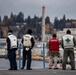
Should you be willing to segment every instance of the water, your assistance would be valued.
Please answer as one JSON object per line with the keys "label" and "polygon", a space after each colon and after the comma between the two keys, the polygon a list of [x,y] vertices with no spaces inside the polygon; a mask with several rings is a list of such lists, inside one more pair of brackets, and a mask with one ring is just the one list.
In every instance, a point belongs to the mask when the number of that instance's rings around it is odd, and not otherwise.
{"label": "water", "polygon": [[[9,60],[4,58],[0,58],[0,70],[8,70],[10,66]],[[43,65],[43,61],[36,61],[32,60],[31,67],[32,68],[44,68]],[[17,63],[19,69],[19,61],[17,59]],[[48,63],[45,63],[45,67],[48,67]],[[26,70],[26,65],[25,68]]]}

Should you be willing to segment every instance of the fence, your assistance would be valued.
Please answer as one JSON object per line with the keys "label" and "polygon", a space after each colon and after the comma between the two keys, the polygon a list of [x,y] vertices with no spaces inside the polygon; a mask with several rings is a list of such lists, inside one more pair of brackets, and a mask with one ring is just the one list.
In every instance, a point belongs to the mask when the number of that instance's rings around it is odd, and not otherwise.
{"label": "fence", "polygon": [[[46,67],[46,62],[48,62],[47,60],[48,60],[48,57],[47,57],[47,48],[46,48],[46,43],[43,43],[43,42],[37,42],[35,46],[32,50],[33,53],[35,53],[35,55],[36,57],[33,57],[32,59],[39,60],[43,61],[43,66],[42,67],[45,68]],[[6,46],[5,46],[6,44],[5,44],[5,40],[3,40],[0,42],[0,56],[1,58],[5,58],[7,54]],[[22,65],[21,65],[21,61],[22,61],[22,51],[23,51],[23,47],[22,47],[22,44],[20,42],[18,46],[18,52],[17,52],[17,56],[18,56],[18,68],[20,69]],[[75,50],[74,53],[75,53],[75,61],[76,61],[76,48],[74,49]],[[61,50],[61,53],[63,50]],[[2,44],[1,43],[2,42]],[[47,57],[47,59],[46,58]],[[62,49],[62,48],[61,48]],[[60,59],[59,59],[60,60]]]}

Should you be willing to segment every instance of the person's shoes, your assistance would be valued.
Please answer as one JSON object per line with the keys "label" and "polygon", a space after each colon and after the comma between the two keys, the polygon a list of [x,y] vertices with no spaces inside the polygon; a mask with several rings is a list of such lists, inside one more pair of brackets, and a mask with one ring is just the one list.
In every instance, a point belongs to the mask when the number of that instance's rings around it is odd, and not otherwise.
{"label": "person's shoes", "polygon": [[62,70],[67,70],[64,68],[62,68]]}
{"label": "person's shoes", "polygon": [[13,68],[9,68],[11,69],[7,69],[10,70],[15,70]]}
{"label": "person's shoes", "polygon": [[11,68],[9,69],[7,70],[14,70]]}
{"label": "person's shoes", "polygon": [[17,70],[17,68],[12,68],[14,69],[11,68],[7,70]]}
{"label": "person's shoes", "polygon": [[23,70],[25,68],[22,67],[21,69]]}
{"label": "person's shoes", "polygon": [[51,69],[50,67],[49,69]]}
{"label": "person's shoes", "polygon": [[25,70],[32,70],[32,68],[28,68]]}
{"label": "person's shoes", "polygon": [[53,69],[59,69],[57,67]]}
{"label": "person's shoes", "polygon": [[17,70],[17,68],[16,68],[12,70]]}
{"label": "person's shoes", "polygon": [[73,68],[71,68],[71,70],[76,70]]}

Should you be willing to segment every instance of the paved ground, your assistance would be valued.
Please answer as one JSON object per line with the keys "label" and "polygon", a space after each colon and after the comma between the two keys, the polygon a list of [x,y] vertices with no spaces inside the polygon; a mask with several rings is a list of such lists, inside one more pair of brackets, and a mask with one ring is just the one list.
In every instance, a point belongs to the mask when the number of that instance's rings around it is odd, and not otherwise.
{"label": "paved ground", "polygon": [[0,75],[48,75],[46,74],[51,75],[76,75],[76,70],[69,70],[71,69],[63,70],[59,69],[57,70],[51,69],[51,70],[47,68],[42,69],[44,68],[40,69],[42,68],[38,69],[28,70],[23,69],[25,70],[10,71],[6,70],[0,70]]}

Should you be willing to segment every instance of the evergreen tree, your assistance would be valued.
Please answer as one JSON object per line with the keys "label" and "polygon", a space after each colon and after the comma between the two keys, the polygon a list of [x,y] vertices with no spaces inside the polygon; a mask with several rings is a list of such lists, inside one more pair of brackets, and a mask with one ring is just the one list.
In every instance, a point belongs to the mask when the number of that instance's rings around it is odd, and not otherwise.
{"label": "evergreen tree", "polygon": [[63,21],[64,20],[60,19],[59,24],[59,29],[62,30],[63,30]]}
{"label": "evergreen tree", "polygon": [[59,29],[59,21],[57,17],[55,17],[54,24],[55,29]]}
{"label": "evergreen tree", "polygon": [[30,25],[31,21],[31,19],[29,15],[28,18],[26,20],[27,25]]}
{"label": "evergreen tree", "polygon": [[42,17],[40,17],[38,21],[38,22],[42,22]]}
{"label": "evergreen tree", "polygon": [[10,19],[12,19],[12,22],[16,23],[16,17],[17,19],[16,15],[14,15],[11,11]]}
{"label": "evergreen tree", "polygon": [[47,16],[45,19],[45,24],[50,24],[50,18]]}
{"label": "evergreen tree", "polygon": [[65,28],[66,24],[66,18],[64,14],[62,20],[63,24],[63,28]]}
{"label": "evergreen tree", "polygon": [[0,17],[0,23],[1,21],[1,15]]}
{"label": "evergreen tree", "polygon": [[18,12],[20,13],[17,15],[16,21],[19,23],[23,23],[24,21],[24,14],[22,12]]}
{"label": "evergreen tree", "polygon": [[39,18],[35,15],[33,19],[33,23],[34,27],[38,26],[38,20]]}

